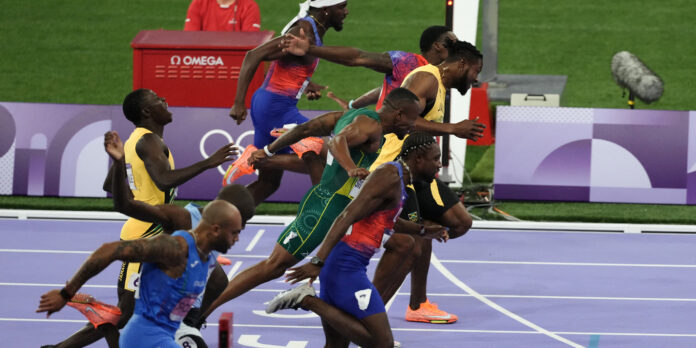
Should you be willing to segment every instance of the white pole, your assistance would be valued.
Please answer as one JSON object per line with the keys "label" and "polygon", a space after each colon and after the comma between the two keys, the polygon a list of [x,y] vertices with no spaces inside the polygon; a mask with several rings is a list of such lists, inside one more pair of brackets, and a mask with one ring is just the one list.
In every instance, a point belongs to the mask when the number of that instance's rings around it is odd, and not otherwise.
{"label": "white pole", "polygon": [[[475,44],[476,40],[479,5],[479,0],[454,0],[453,9],[453,30],[459,39]],[[461,139],[454,136],[450,136],[450,151],[452,159],[446,173],[440,173],[446,177],[454,178],[456,182],[462,182],[464,173],[464,165],[466,150],[466,139]],[[454,88],[451,92],[451,111],[450,122],[455,123],[468,119],[470,104],[470,91],[464,96],[460,95]]]}

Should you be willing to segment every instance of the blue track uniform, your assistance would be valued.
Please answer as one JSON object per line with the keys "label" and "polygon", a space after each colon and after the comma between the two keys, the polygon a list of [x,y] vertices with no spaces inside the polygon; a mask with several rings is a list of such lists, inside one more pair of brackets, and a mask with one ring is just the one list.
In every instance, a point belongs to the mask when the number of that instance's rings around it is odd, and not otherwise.
{"label": "blue track uniform", "polygon": [[[359,319],[375,314],[385,312],[384,304],[376,288],[367,277],[367,266],[371,257],[379,250],[382,241],[383,235],[392,233],[394,224],[400,213],[407,195],[402,179],[401,184],[401,202],[396,208],[379,211],[364,219],[355,223],[337,245],[333,248],[320,272],[320,298],[325,302],[346,312]],[[399,162],[388,162],[382,165],[393,165],[397,167],[401,178],[403,178],[403,168]]]}
{"label": "blue track uniform", "polygon": [[175,231],[174,236],[182,236],[188,244],[188,256],[186,269],[180,277],[175,279],[167,275],[155,263],[143,263],[139,287],[136,293],[136,301],[134,314],[121,332],[119,343],[120,347],[178,347],[174,340],[174,334],[197,298],[205,288],[207,277],[210,270],[215,264],[214,260],[210,255],[207,261],[200,260],[193,236],[186,231]]}
{"label": "blue track uniform", "polygon": [[[270,131],[290,123],[300,124],[309,120],[298,111],[297,104],[317,67],[319,59],[317,58],[310,64],[306,65],[292,64],[277,60],[273,61],[270,66],[265,81],[252,97],[250,114],[254,127],[254,146],[260,149],[273,142],[276,138],[270,135]],[[315,43],[318,47],[323,45],[315,22],[310,16],[302,18],[311,24],[315,34]],[[278,153],[291,153],[290,147],[278,151]]]}

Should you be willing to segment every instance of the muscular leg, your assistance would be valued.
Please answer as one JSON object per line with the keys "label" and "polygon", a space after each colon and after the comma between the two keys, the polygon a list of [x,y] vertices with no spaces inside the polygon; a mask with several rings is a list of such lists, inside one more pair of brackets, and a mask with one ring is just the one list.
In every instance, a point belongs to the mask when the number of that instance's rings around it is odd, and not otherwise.
{"label": "muscular leg", "polygon": [[[386,313],[383,312],[371,315],[359,320],[343,311],[326,303],[317,297],[311,296],[306,296],[301,303],[302,308],[312,311],[322,318],[322,324],[328,324],[335,331],[351,341],[363,347],[372,347],[379,348],[384,347],[392,348],[394,343],[392,334]],[[343,341],[332,338],[332,343],[338,344]],[[327,339],[327,347],[332,348],[329,344]]]}
{"label": "muscular leg", "polygon": [[[413,310],[418,309],[427,298],[426,290],[427,286],[427,277],[430,264],[432,245],[432,240],[428,240],[422,239],[420,244],[421,248],[421,255],[416,259],[411,276],[411,290],[410,305]],[[440,224],[449,228],[450,239],[457,238],[465,234],[470,228],[473,220],[462,203],[457,203],[446,211],[437,221]]]}
{"label": "muscular leg", "polygon": [[306,163],[295,154],[291,153],[292,154],[277,154],[254,166],[258,171],[266,170],[286,170],[299,173],[308,174],[308,169]]}
{"label": "muscular leg", "polygon": [[426,290],[427,286],[427,277],[429,269],[432,247],[432,239],[420,239],[419,242],[421,253],[415,262],[411,274],[411,292],[409,306],[415,310],[419,308],[421,303],[425,302],[427,298]]}
{"label": "muscular leg", "polygon": [[415,238],[409,235],[398,233],[394,233],[384,245],[385,250],[379,262],[374,276],[373,283],[378,290],[383,301],[387,303],[394,295],[403,282],[407,274],[409,273],[414,262],[420,256],[420,243],[415,240],[420,238]]}
{"label": "muscular leg", "polygon": [[134,292],[122,289],[118,289],[118,294],[119,300],[118,305],[122,313],[117,327],[110,324],[103,324],[96,330],[91,322],[59,344],[55,345],[56,348],[71,348],[84,347],[93,343],[104,337],[107,341],[110,348],[118,348],[118,341],[119,337],[118,330],[124,327],[127,322],[130,318],[133,312],[135,303]]}
{"label": "muscular leg", "polygon": [[350,340],[342,336],[340,332],[336,331],[329,323],[322,318],[321,320],[322,326],[325,336],[325,343],[326,341],[325,347],[336,348],[348,348],[350,344]]}
{"label": "muscular leg", "polygon": [[313,185],[317,185],[320,181],[325,167],[326,161],[326,152],[325,154],[326,145],[322,151],[324,156],[318,155],[313,152],[308,152],[303,155],[302,159],[310,176],[310,179]]}
{"label": "muscular leg", "polygon": [[326,151],[324,146],[320,155],[313,152],[308,152],[303,155],[301,159],[296,154],[280,154],[272,156],[265,161],[256,165],[255,168],[260,171],[271,170],[286,170],[299,173],[309,174],[312,185],[318,184],[322,176],[326,160]]}
{"label": "muscular leg", "polygon": [[259,172],[258,179],[254,182],[248,185],[247,187],[254,198],[256,205],[261,203],[278,189],[283,174],[283,170],[273,169],[260,169]]}
{"label": "muscular leg", "polygon": [[278,244],[276,244],[269,258],[260,262],[253,266],[246,269],[233,278],[219,297],[213,301],[209,308],[204,313],[203,317],[207,317],[212,311],[221,305],[239,296],[260,285],[283,275],[286,269],[293,266],[299,262],[294,256]]}

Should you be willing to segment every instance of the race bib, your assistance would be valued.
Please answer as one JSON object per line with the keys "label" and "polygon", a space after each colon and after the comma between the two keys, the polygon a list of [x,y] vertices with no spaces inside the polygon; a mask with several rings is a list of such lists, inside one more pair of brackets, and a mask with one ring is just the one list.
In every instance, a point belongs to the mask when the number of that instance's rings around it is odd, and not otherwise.
{"label": "race bib", "polygon": [[302,95],[310,82],[308,78],[307,80],[305,80],[303,84],[299,90],[296,96],[296,99],[301,99]]}
{"label": "race bib", "polygon": [[364,182],[364,179],[357,179],[353,187],[349,193],[350,198],[353,199],[358,195],[361,189]]}
{"label": "race bib", "polygon": [[134,181],[134,178],[132,169],[131,164],[127,163],[126,164],[126,168],[127,178],[129,185],[130,188],[133,192],[133,190],[137,190],[137,188]]}
{"label": "race bib", "polygon": [[331,153],[331,151],[328,151],[327,153],[326,166],[330,166],[333,162],[333,158],[334,159]]}
{"label": "race bib", "polygon": [[183,319],[188,313],[191,308],[195,302],[197,295],[187,295],[180,300],[169,315],[170,320],[179,322],[183,320]]}
{"label": "race bib", "polygon": [[129,263],[126,272],[126,276],[127,276],[125,284],[125,290],[136,291],[136,296],[138,296],[139,285],[141,276],[142,268],[140,268],[141,264],[137,263]]}

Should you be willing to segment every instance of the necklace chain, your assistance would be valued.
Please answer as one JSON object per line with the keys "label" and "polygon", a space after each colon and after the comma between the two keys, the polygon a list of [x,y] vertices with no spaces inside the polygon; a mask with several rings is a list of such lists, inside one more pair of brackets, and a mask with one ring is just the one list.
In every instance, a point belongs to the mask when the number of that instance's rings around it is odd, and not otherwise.
{"label": "necklace chain", "polygon": [[405,162],[403,159],[399,158],[399,160],[398,160],[402,165],[408,172],[409,174],[410,184],[412,187],[413,183],[413,174],[410,169],[410,168]]}
{"label": "necklace chain", "polygon": [[202,255],[204,254],[200,248],[199,247],[197,243],[197,236],[195,232],[196,231],[190,231],[191,235],[193,236],[194,242],[194,243],[199,254]]}
{"label": "necklace chain", "polygon": [[317,18],[310,14],[309,17],[312,18],[315,22],[316,23],[325,31],[326,31],[326,28]]}

